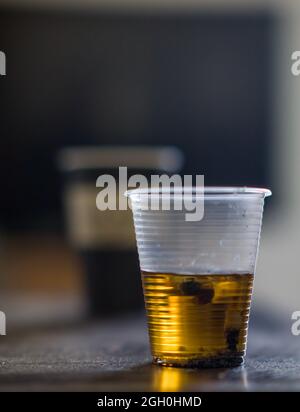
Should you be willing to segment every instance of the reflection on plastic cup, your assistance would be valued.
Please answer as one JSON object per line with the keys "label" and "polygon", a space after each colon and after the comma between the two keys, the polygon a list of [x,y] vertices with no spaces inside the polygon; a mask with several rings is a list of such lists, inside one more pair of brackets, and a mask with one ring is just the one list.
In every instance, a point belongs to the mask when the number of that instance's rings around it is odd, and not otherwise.
{"label": "reflection on plastic cup", "polygon": [[[193,222],[185,220],[185,210],[151,210],[143,207],[147,197],[157,196],[157,191],[140,189],[127,192],[131,200],[142,278],[152,354],[155,363],[170,366],[197,367],[222,367],[241,365],[245,356],[248,324],[253,282],[263,214],[264,198],[271,195],[270,190],[251,188],[216,188],[208,187],[203,191],[190,187],[190,193],[196,199],[204,196],[204,215],[201,220]],[[174,188],[171,193],[159,192],[160,197],[169,196],[174,200],[181,194],[181,189]]]}

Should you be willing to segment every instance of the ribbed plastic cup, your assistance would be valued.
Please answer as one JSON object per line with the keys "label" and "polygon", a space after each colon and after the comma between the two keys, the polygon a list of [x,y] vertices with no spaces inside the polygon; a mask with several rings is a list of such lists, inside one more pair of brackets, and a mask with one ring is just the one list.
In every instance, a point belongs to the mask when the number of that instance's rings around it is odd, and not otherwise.
{"label": "ribbed plastic cup", "polygon": [[[260,236],[264,203],[264,197],[272,195],[268,189],[237,187],[207,187],[203,189],[190,188],[190,193],[182,194],[182,189],[173,188],[169,191],[154,189],[138,189],[127,192],[132,207],[148,323],[151,348],[154,362],[161,365],[185,367],[228,367],[240,365],[244,359],[246,348],[248,324],[253,282]],[[203,219],[197,221],[186,220],[187,212],[185,207],[178,211],[174,206],[179,196],[192,196],[193,200],[203,201],[204,209]],[[162,202],[170,199],[170,210],[165,210],[161,207],[156,210],[149,208],[150,201],[158,199]]]}

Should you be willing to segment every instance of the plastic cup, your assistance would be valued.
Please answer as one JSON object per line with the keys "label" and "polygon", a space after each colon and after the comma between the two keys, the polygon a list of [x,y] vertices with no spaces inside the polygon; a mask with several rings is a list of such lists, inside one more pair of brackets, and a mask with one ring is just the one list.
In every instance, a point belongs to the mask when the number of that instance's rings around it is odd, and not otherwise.
{"label": "plastic cup", "polygon": [[143,299],[139,276],[139,272],[134,233],[131,221],[131,212],[127,210],[98,210],[96,206],[97,195],[101,189],[96,187],[97,178],[101,175],[110,175],[115,178],[117,193],[120,185],[119,172],[119,166],[127,166],[128,177],[139,173],[149,178],[152,173],[173,173],[180,169],[183,158],[180,150],[174,147],[163,146],[159,147],[135,146],[85,146],[64,148],[59,154],[58,160],[60,168],[63,172],[64,184],[63,198],[64,202],[66,223],[66,231],[70,244],[74,249],[79,257],[83,269],[88,315],[95,317],[105,317],[136,310],[143,307]]}
{"label": "plastic cup", "polygon": [[[246,348],[248,325],[253,282],[260,236],[264,203],[264,197],[272,195],[268,189],[240,187],[207,187],[203,189],[192,188],[183,195],[203,202],[204,208],[203,218],[198,221],[190,221],[186,219],[187,211],[183,205],[182,210],[175,210],[175,203],[182,194],[182,189],[173,188],[169,191],[154,189],[138,189],[126,192],[131,202],[140,264],[152,355],[155,363],[168,366],[191,367],[230,367],[240,365],[244,359]],[[170,199],[170,210],[165,210],[161,207],[154,210],[148,207],[154,198],[162,203]]]}

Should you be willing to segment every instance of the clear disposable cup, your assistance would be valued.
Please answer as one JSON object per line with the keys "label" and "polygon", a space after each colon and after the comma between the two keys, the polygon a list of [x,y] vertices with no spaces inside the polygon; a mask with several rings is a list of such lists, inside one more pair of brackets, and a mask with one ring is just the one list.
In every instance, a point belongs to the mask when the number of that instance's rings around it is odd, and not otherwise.
{"label": "clear disposable cup", "polygon": [[[161,189],[138,189],[127,192],[132,207],[148,323],[152,355],[155,363],[168,366],[195,367],[219,367],[236,366],[242,363],[245,355],[249,315],[255,269],[261,229],[264,199],[272,194],[268,189],[240,187],[208,187],[204,188],[191,188],[183,193],[181,188],[175,188],[166,191]],[[180,211],[177,200],[188,198],[204,206],[203,217],[193,221],[187,217],[190,212],[183,203]],[[161,206],[170,202],[169,210]],[[148,205],[156,204],[155,210]]]}

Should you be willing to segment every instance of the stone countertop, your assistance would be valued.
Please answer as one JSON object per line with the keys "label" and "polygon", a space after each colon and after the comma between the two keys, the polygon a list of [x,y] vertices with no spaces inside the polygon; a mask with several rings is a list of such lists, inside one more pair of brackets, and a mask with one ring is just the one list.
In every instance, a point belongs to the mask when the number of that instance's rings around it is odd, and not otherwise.
{"label": "stone countertop", "polygon": [[159,367],[151,364],[146,326],[144,316],[139,314],[110,320],[89,322],[75,322],[45,327],[20,329],[0,337],[0,391],[41,391],[192,391],[300,391],[300,337],[293,337],[288,326],[270,322],[259,322],[259,315],[253,315],[253,325],[250,329],[246,362],[243,366],[231,369],[214,369],[192,370]]}

